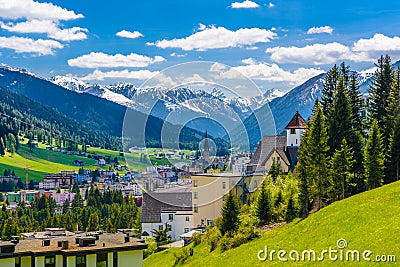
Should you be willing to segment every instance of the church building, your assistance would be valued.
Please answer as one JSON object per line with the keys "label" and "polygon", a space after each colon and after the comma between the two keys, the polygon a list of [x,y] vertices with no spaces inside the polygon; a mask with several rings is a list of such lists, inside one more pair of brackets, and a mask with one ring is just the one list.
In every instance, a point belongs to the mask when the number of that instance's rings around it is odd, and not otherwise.
{"label": "church building", "polygon": [[263,136],[247,167],[248,173],[261,173],[268,172],[274,162],[278,164],[283,172],[286,173],[293,170],[297,162],[298,149],[301,143],[302,136],[307,126],[306,122],[297,111],[286,127],[286,135]]}

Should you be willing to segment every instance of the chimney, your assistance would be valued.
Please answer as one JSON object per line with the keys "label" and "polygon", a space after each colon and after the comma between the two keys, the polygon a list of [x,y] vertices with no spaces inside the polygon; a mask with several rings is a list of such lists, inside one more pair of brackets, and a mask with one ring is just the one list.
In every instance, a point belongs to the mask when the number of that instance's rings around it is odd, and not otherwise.
{"label": "chimney", "polygon": [[130,238],[129,233],[127,233],[124,238],[125,243],[126,243],[130,242]]}

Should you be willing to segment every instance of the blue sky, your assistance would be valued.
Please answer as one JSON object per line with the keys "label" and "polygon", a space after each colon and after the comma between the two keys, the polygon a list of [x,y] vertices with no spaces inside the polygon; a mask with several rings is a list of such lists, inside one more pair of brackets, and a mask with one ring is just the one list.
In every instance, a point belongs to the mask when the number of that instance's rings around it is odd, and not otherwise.
{"label": "blue sky", "polygon": [[130,82],[138,85],[164,69],[180,63],[199,60],[220,62],[233,67],[253,80],[263,89],[277,88],[286,91],[314,76],[331,68],[334,64],[344,61],[356,70],[370,69],[380,54],[389,54],[394,62],[400,59],[400,1],[291,1],[287,0],[265,1],[258,0],[218,1],[140,1],[124,0],[68,1],[0,0],[0,43],[1,63],[15,67],[21,67],[45,77],[56,75],[69,75],[90,82],[109,84],[119,81]]}

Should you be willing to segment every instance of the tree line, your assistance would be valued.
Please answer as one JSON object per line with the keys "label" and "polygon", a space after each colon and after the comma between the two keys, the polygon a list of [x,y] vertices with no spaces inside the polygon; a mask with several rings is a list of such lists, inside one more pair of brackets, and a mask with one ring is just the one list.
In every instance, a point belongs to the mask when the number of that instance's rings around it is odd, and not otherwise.
{"label": "tree line", "polygon": [[302,138],[296,170],[296,174],[299,180],[301,212],[301,217],[306,217],[311,210],[318,210],[322,207],[333,202],[364,191],[376,188],[384,184],[398,180],[399,176],[400,142],[400,115],[399,111],[400,97],[399,68],[395,70],[390,58],[388,55],[379,57],[373,81],[369,84],[367,100],[362,97],[356,75],[344,62],[339,66],[334,66],[327,74],[322,94],[321,100],[316,100],[313,109],[312,118],[308,120],[308,126]]}
{"label": "tree line", "polygon": [[21,202],[18,206],[16,210],[10,211],[4,205],[0,213],[0,232],[3,240],[9,240],[11,236],[26,232],[44,231],[47,227],[59,227],[64,228],[69,231],[94,231],[101,230],[107,232],[114,232],[118,229],[136,228],[140,234],[141,225],[140,222],[140,210],[132,199],[125,199],[120,191],[108,191],[100,192],[99,189],[91,187],[86,193],[86,207],[78,188],[75,184],[71,191],[77,193],[71,203],[68,200],[63,203],[62,214],[55,213],[57,205],[54,199],[45,195],[35,199],[29,206]]}

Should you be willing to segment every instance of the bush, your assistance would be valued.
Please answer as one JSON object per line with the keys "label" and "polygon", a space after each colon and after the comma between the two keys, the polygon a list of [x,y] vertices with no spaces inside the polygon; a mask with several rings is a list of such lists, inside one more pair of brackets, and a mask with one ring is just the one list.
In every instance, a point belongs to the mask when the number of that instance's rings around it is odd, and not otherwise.
{"label": "bush", "polygon": [[189,249],[186,247],[183,248],[175,251],[174,250],[174,254],[173,252],[175,259],[174,266],[178,265],[180,263],[182,264],[188,259],[189,255]]}
{"label": "bush", "polygon": [[248,242],[249,239],[242,233],[241,232],[237,232],[231,239],[231,248],[234,248],[239,246]]}
{"label": "bush", "polygon": [[225,234],[220,240],[220,244],[221,250],[222,252],[228,250],[232,247],[232,242],[230,236],[227,234]]}
{"label": "bush", "polygon": [[153,237],[146,237],[145,242],[148,246],[149,247],[145,250],[144,251],[144,258],[145,258],[156,252],[158,248],[157,245],[157,244]]}
{"label": "bush", "polygon": [[211,252],[217,247],[217,243],[219,240],[221,236],[221,234],[218,228],[216,227],[207,227],[205,235],[205,239],[210,246],[210,252]]}
{"label": "bush", "polygon": [[199,232],[197,232],[193,234],[192,237],[193,246],[195,246],[199,245],[202,241],[202,234]]}

